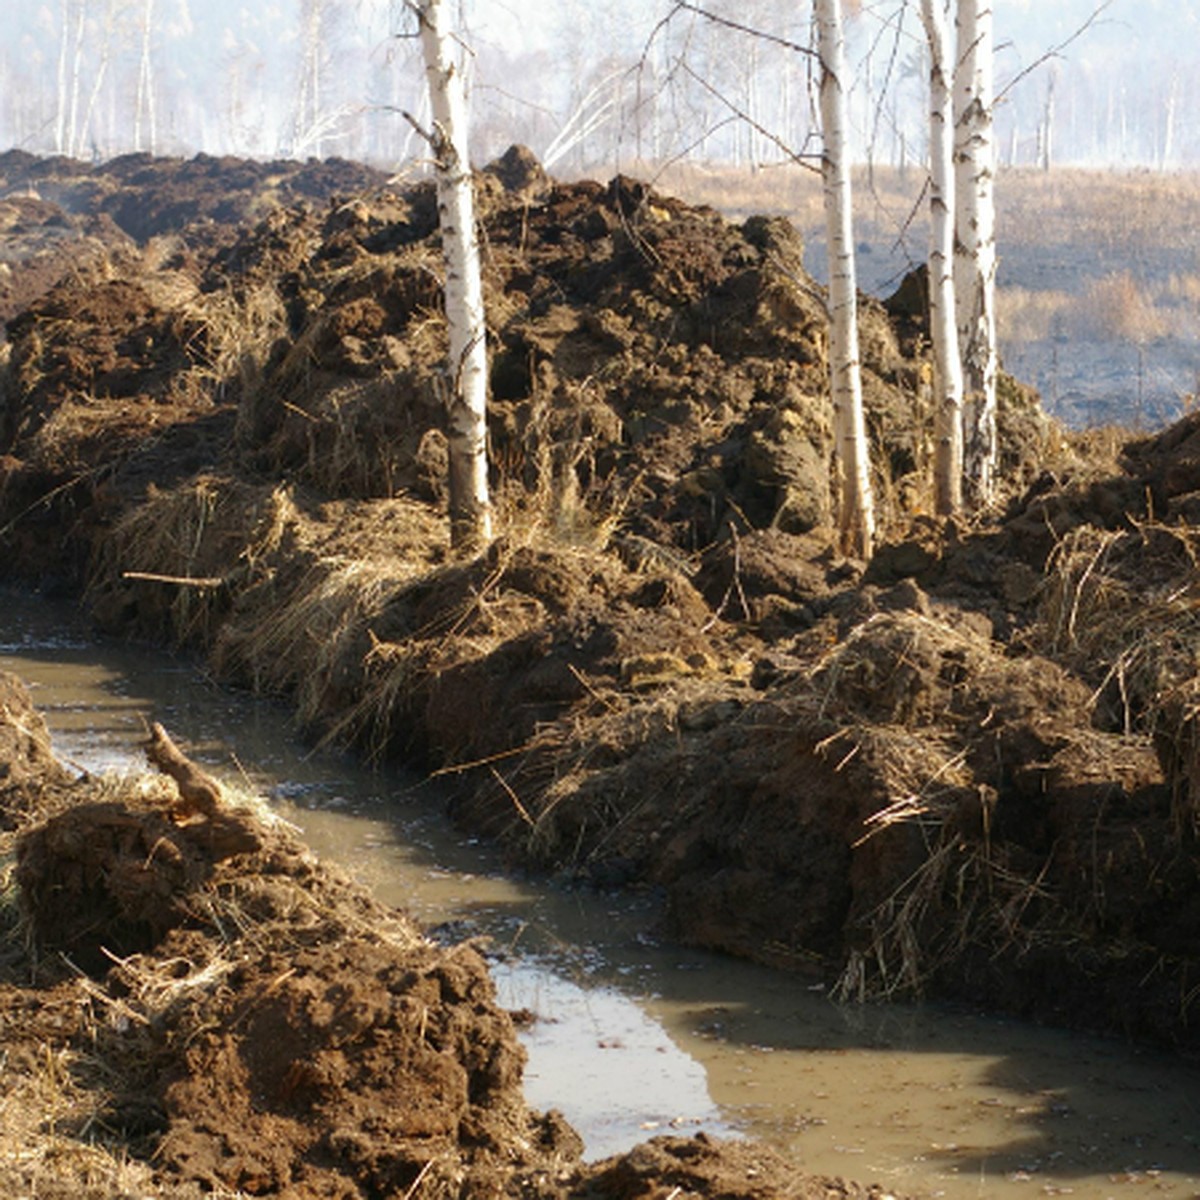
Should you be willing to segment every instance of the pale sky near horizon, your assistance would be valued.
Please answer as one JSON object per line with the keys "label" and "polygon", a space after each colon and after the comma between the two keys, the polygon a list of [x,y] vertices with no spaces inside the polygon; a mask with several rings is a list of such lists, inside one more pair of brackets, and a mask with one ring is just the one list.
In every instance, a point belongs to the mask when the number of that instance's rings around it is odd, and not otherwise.
{"label": "pale sky near horizon", "polygon": [[[1179,163],[1200,164],[1200,0],[994,0],[997,86],[1002,87],[1097,16],[1089,27],[1057,57],[1037,68],[1007,101],[1024,143],[1032,143],[1052,71],[1056,81],[1056,148],[1065,160],[1086,161],[1117,154],[1112,126],[1122,125],[1121,149],[1135,161],[1152,162],[1165,144]],[[153,72],[158,92],[156,117],[162,149],[267,155],[288,151],[302,43],[299,0],[154,0]],[[75,34],[62,38],[63,16],[86,5],[78,105],[95,123],[77,137],[77,152],[108,154],[127,149],[140,48],[139,18],[147,0],[0,0],[7,20],[0,61],[0,139],[34,149],[50,150],[63,90],[58,72]],[[528,0],[462,0],[469,39],[481,53],[480,122],[503,123],[506,100],[515,114],[542,111],[545,139],[566,120],[579,94],[578,69],[599,66],[609,55],[633,62],[671,0],[538,0],[535,20]],[[395,35],[401,0],[325,0],[327,19],[320,102],[335,112],[385,111],[421,86],[419,68]],[[793,36],[802,40],[807,7],[792,0],[700,0],[701,4],[767,28],[786,19]],[[891,37],[900,0],[864,0],[855,35],[860,47]],[[915,56],[921,40],[916,0],[909,0],[897,46]],[[320,143],[323,152],[363,153],[347,119]],[[106,13],[115,13],[112,60],[105,75],[100,69]],[[541,49],[556,76],[547,79],[522,52]],[[727,55],[741,54],[747,40],[733,34]],[[760,88],[768,102],[778,85],[768,79]],[[89,88],[99,75],[102,85],[93,101]],[[1107,120],[1106,137],[1096,131]]]}

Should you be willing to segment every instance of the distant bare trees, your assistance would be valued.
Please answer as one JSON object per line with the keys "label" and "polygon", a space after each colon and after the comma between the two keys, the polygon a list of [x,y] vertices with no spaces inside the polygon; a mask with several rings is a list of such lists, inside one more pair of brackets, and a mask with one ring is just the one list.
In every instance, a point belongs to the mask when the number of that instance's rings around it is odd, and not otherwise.
{"label": "distant bare trees", "polygon": [[134,117],[134,149],[155,153],[157,146],[157,122],[155,98],[155,81],[151,55],[155,0],[143,0],[141,11],[140,50]]}
{"label": "distant bare trees", "polygon": [[[391,69],[398,46],[394,16],[404,0],[276,0],[275,4],[161,0],[8,0],[0,62],[8,86],[0,97],[0,142],[39,151],[114,154],[139,146],[176,152],[338,154],[386,162],[394,149],[394,111],[416,105],[417,73]],[[671,45],[651,59],[653,79],[627,84],[664,6],[641,0],[554,0],[538,13],[538,37],[523,39],[513,4],[476,7],[479,92],[473,127],[481,156],[495,154],[516,139],[543,151],[580,107],[604,118],[564,161],[572,171],[601,171],[636,158],[688,157],[751,168],[770,167],[787,158],[775,139],[793,143],[814,108],[789,43],[808,42],[811,4],[780,5],[774,0],[694,0],[690,8],[769,32],[773,37],[751,41],[697,15],[673,23]],[[1200,9],[1163,0],[1138,0],[1140,51],[1132,54],[1116,18],[1094,21],[1079,52],[1060,52],[1073,33],[1066,4],[1021,5],[998,51],[998,68],[1019,75],[1049,46],[1058,73],[1054,89],[1053,162],[1178,167],[1200,158],[1200,130],[1183,118],[1200,104],[1200,82],[1188,56],[1200,33]],[[924,146],[924,106],[904,1],[843,2],[851,77],[848,96],[854,161],[914,162]],[[995,118],[1012,163],[1038,162],[1038,128],[1045,132],[1045,79],[1006,93]]]}
{"label": "distant bare trees", "polygon": [[57,80],[57,108],[55,124],[55,151],[61,154],[71,154],[75,150],[84,49],[84,37],[87,14],[87,0],[62,0],[60,39]]}
{"label": "distant bare trees", "polygon": [[[55,152],[80,158],[103,141],[99,132],[104,89],[113,85],[113,60],[120,56],[122,30],[132,39],[131,8],[114,0],[62,0],[58,13],[58,48],[55,75],[53,146]],[[137,36],[140,47],[131,126],[134,149],[155,149],[155,102],[151,50],[154,21],[154,0],[139,0]]]}

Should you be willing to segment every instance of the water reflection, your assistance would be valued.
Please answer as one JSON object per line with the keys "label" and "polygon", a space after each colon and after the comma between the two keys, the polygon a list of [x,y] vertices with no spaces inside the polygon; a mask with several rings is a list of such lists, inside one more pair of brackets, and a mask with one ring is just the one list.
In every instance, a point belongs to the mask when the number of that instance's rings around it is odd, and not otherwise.
{"label": "water reflection", "polygon": [[537,1015],[524,1037],[530,1053],[526,1092],[537,1107],[560,1107],[584,1135],[592,1158],[625,1148],[653,1132],[747,1130],[795,1152],[810,1170],[884,1182],[896,1190],[957,1198],[1069,1194],[1089,1200],[1128,1195],[1200,1197],[1200,1084],[1194,1071],[1163,1056],[1011,1022],[914,1007],[838,1007],[794,978],[658,941],[654,895],[612,897],[546,887],[506,876],[491,849],[448,828],[431,790],[396,773],[374,774],[334,755],[311,755],[295,743],[283,709],[218,689],[189,667],[153,651],[93,642],[76,615],[0,592],[0,665],[25,676],[53,729],[58,754],[91,771],[136,767],[146,720],[161,719],[209,767],[264,791],[320,854],[343,865],[384,900],[409,911],[441,937],[485,937],[502,1003]]}

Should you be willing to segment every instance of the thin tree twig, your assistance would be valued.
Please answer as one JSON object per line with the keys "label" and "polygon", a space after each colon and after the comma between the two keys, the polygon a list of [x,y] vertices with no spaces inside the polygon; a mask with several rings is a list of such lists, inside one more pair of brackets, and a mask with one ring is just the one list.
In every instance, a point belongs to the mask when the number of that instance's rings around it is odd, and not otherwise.
{"label": "thin tree twig", "polygon": [[[795,164],[809,170],[819,171],[820,167],[810,160],[821,158],[820,154],[795,150],[779,136],[759,123],[706,80],[687,64],[681,64],[683,71],[703,89],[720,102],[727,106],[738,119],[743,121],[778,148],[789,159]],[[806,143],[814,138],[810,133],[806,138]]]}
{"label": "thin tree twig", "polygon": [[1050,59],[1059,57],[1062,51],[1072,44],[1088,30],[1112,4],[1113,0],[1104,0],[1081,25],[1068,37],[1062,42],[1046,51],[1015,76],[1000,90],[994,95],[993,104],[998,103],[1003,100],[1015,85]]}
{"label": "thin tree twig", "polygon": [[662,26],[668,23],[677,11],[691,12],[713,23],[757,39],[771,43],[815,59],[816,51],[811,48],[774,34],[749,26],[707,10],[686,0],[678,0],[673,10],[656,27],[655,32]]}

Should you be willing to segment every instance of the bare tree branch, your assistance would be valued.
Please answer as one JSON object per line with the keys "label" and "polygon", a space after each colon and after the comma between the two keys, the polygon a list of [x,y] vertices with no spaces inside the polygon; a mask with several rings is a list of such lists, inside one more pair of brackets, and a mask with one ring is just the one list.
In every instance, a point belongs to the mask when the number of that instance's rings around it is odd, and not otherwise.
{"label": "bare tree branch", "polygon": [[1015,85],[1049,60],[1060,57],[1062,51],[1079,39],[1101,16],[1111,5],[1114,0],[1104,0],[1091,14],[1068,38],[1045,52],[1015,76],[996,94],[995,99],[997,103],[1003,100]]}
{"label": "bare tree branch", "polygon": [[667,25],[677,12],[684,11],[693,13],[715,24],[814,58],[817,54],[813,49],[777,35],[738,22],[711,12],[685,0],[678,0],[672,10],[656,26],[649,40],[653,40],[659,30]]}
{"label": "bare tree branch", "polygon": [[[685,63],[681,63],[681,69],[704,90],[728,108],[735,117],[744,122],[782,151],[785,156],[797,165],[809,170],[820,172],[820,165],[814,165],[813,159],[820,160],[821,154],[795,150],[778,135],[757,122],[738,106]],[[806,144],[814,136],[810,134],[806,139]]]}

